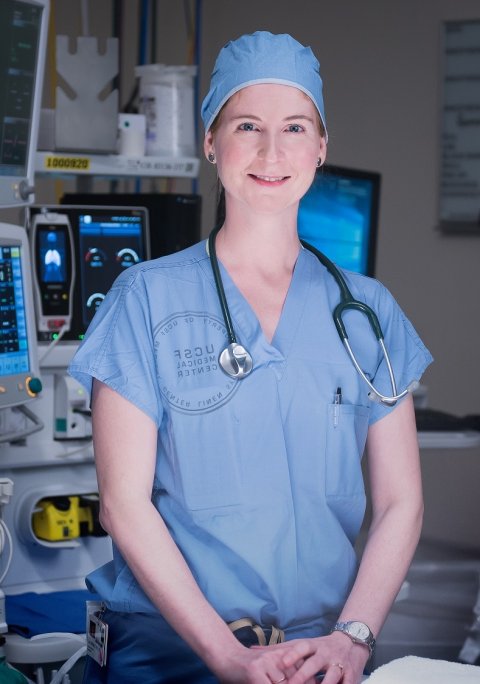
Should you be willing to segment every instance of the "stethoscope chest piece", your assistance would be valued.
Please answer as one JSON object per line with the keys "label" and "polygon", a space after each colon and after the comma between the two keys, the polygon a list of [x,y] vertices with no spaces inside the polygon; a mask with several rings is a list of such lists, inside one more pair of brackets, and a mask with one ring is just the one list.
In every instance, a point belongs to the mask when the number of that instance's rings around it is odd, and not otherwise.
{"label": "stethoscope chest piece", "polygon": [[221,353],[219,357],[219,362],[224,372],[230,376],[237,379],[241,379],[247,376],[251,371],[253,367],[253,363],[252,358],[248,351],[241,345],[235,342],[228,345]]}

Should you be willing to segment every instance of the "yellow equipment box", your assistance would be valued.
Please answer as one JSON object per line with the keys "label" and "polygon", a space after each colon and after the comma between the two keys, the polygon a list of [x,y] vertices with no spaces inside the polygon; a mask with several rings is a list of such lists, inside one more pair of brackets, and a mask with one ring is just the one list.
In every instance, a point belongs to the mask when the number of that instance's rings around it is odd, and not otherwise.
{"label": "yellow equipment box", "polygon": [[32,515],[32,524],[33,530],[36,536],[41,539],[52,542],[69,540],[77,538],[81,535],[81,523],[84,518],[86,509],[79,506],[80,496],[61,496],[48,499],[43,499],[38,502],[35,512]]}

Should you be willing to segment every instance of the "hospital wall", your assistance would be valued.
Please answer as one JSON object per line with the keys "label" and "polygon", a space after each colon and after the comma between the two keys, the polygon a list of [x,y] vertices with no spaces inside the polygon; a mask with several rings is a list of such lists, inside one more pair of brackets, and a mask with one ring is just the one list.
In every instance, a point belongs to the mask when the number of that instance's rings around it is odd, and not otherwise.
{"label": "hospital wall", "polygon": [[[479,0],[319,0],[203,0],[200,93],[205,94],[215,55],[227,40],[258,29],[290,33],[313,48],[321,61],[329,136],[328,160],[332,163],[377,171],[383,175],[376,275],[391,290],[433,354],[435,362],[424,376],[430,406],[460,415],[480,413],[479,383],[480,297],[480,236],[444,236],[438,231],[441,95],[441,27],[444,20],[480,18]],[[426,504],[424,539],[480,551],[480,450],[422,449]],[[158,3],[156,61],[171,64],[185,64],[186,50],[183,3]],[[120,86],[126,96],[132,90],[137,53],[133,38],[138,26],[138,0],[125,1],[124,29],[128,25],[132,38],[131,46],[125,29]],[[203,232],[206,236],[214,221],[216,185],[214,168],[202,160],[198,189],[203,196]],[[110,2],[97,3],[91,2],[91,27],[93,35],[111,35]],[[79,23],[70,3],[56,3],[57,33],[78,31]],[[173,189],[185,190],[185,181],[178,182]]]}

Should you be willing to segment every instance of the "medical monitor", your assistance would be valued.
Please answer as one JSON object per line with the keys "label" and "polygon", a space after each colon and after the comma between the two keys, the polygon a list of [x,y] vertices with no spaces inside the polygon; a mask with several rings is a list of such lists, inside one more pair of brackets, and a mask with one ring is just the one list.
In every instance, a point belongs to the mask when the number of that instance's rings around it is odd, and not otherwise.
{"label": "medical monitor", "polygon": [[[42,214],[48,217],[54,214],[57,221],[56,226],[60,225],[59,217],[63,214],[67,218],[71,231],[73,243],[73,269],[66,269],[58,283],[48,283],[49,288],[56,285],[63,292],[69,290],[69,284],[64,281],[64,277],[69,273],[73,274],[71,313],[69,328],[62,336],[62,340],[78,342],[82,340],[93,317],[117,277],[128,268],[149,258],[148,235],[148,214],[145,208],[124,206],[109,207],[95,206],[49,205],[48,207],[33,206],[28,209],[29,232],[32,240],[33,236],[32,227],[36,216]],[[33,253],[32,259],[38,270],[44,274],[41,268],[45,261],[45,244],[43,239],[33,240]],[[37,333],[39,342],[48,342],[55,338],[56,332],[43,329],[39,323],[41,319],[37,311]],[[34,286],[39,288],[37,299],[41,296],[44,276],[35,279]],[[56,227],[47,223],[46,228]]]}
{"label": "medical monitor", "polygon": [[21,404],[33,398],[38,391],[38,370],[36,341],[28,238],[24,228],[0,222],[0,409]]}
{"label": "medical monitor", "polygon": [[316,247],[340,267],[370,276],[374,275],[381,177],[378,173],[336,166],[327,166],[318,169],[311,187],[300,202],[298,222],[298,230],[300,238]]}
{"label": "medical monitor", "polygon": [[34,171],[42,97],[42,90],[48,30],[49,0],[0,0],[0,90],[2,94],[0,101],[0,206],[16,206],[26,204],[33,200]]}
{"label": "medical monitor", "polygon": [[202,199],[200,195],[191,193],[124,193],[120,194],[102,193],[67,193],[61,198],[61,203],[76,205],[110,205],[120,202],[125,206],[144,206],[148,211],[149,223],[152,228],[150,232],[150,249],[151,259],[177,252],[194,244],[201,240],[201,205]]}

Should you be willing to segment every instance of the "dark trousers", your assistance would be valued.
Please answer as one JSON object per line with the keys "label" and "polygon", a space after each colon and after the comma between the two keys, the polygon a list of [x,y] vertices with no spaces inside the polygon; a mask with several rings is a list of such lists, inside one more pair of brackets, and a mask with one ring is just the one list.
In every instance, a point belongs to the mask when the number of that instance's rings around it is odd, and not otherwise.
{"label": "dark trousers", "polygon": [[92,658],[87,657],[83,680],[83,684],[218,684],[218,680],[192,650],[171,628],[161,616],[133,613],[123,613],[107,610],[102,618],[108,625],[107,664],[101,668]]}

